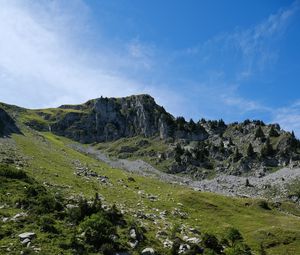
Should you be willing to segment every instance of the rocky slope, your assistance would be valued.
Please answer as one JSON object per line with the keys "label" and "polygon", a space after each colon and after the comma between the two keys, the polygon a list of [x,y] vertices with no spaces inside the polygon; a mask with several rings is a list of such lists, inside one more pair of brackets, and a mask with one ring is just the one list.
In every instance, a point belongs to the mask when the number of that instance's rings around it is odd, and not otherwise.
{"label": "rocky slope", "polygon": [[[300,153],[300,144],[293,134],[282,130],[278,124],[267,125],[261,121],[254,121],[246,120],[241,123],[225,124],[223,120],[213,121],[202,119],[197,122],[187,121],[182,117],[175,118],[162,107],[156,104],[154,99],[148,95],[136,95],[123,98],[100,98],[92,100],[80,105],[63,105],[58,108],[37,110],[30,110],[14,107],[7,107],[8,111],[25,124],[39,131],[50,131],[57,135],[64,136],[83,143],[89,143],[100,144],[102,149],[106,149],[114,156],[126,158],[142,158],[159,169],[174,174],[187,174],[198,180],[213,177],[218,174],[263,176],[269,172],[286,166],[295,167],[299,165]],[[119,142],[117,148],[112,146],[115,141]],[[131,139],[136,141],[135,145],[131,143]],[[137,141],[136,137],[141,137]]]}

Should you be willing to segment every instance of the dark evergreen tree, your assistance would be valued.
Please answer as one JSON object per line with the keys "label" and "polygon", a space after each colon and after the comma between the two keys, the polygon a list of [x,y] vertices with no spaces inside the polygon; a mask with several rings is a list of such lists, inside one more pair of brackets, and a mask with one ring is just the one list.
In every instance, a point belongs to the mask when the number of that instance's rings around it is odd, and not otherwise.
{"label": "dark evergreen tree", "polygon": [[253,147],[251,143],[249,143],[247,150],[247,156],[252,158],[253,156],[254,158],[255,154]]}
{"label": "dark evergreen tree", "polygon": [[279,135],[277,131],[274,127],[273,125],[272,125],[269,132],[269,137],[278,137]]}
{"label": "dark evergreen tree", "polygon": [[265,145],[262,147],[261,152],[261,157],[265,157],[272,156],[274,153],[274,151],[269,139],[267,139]]}
{"label": "dark evergreen tree", "polygon": [[242,156],[239,151],[237,147],[236,147],[233,157],[233,161],[235,162],[239,161]]}
{"label": "dark evergreen tree", "polygon": [[256,131],[255,136],[255,138],[265,138],[265,135],[261,127],[262,126],[259,126]]}

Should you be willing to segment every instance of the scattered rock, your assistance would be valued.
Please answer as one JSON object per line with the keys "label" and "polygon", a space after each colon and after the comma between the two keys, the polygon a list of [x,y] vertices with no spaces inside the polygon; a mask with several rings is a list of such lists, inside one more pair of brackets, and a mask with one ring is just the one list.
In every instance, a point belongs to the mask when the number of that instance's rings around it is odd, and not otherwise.
{"label": "scattered rock", "polygon": [[135,241],[137,238],[136,230],[135,229],[131,229],[129,233],[130,238],[134,239]]}
{"label": "scattered rock", "polygon": [[178,249],[178,254],[184,254],[188,251],[190,250],[190,246],[187,244],[180,244],[179,251]]}
{"label": "scattered rock", "polygon": [[155,254],[155,250],[152,248],[146,248],[142,251],[141,255],[154,255]]}
{"label": "scattered rock", "polygon": [[166,248],[171,249],[173,245],[173,242],[168,239],[166,239],[163,243],[164,248]]}
{"label": "scattered rock", "polygon": [[20,240],[22,241],[26,239],[32,240],[33,239],[37,236],[36,235],[34,232],[25,232],[21,234],[19,234],[19,235]]}
{"label": "scattered rock", "polygon": [[128,242],[129,246],[134,249],[135,248],[137,247],[138,243],[138,241],[136,240],[133,242]]}

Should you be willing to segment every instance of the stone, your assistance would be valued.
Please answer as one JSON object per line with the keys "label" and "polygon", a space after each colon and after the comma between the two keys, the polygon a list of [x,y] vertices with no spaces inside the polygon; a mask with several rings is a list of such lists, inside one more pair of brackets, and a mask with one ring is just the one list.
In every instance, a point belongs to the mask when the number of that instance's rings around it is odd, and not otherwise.
{"label": "stone", "polygon": [[21,241],[22,241],[28,238],[29,239],[31,240],[36,237],[36,234],[33,232],[25,232],[23,233],[18,235]]}
{"label": "stone", "polygon": [[129,233],[130,238],[135,239],[133,240],[137,239],[136,229],[135,231],[135,229],[131,229]]}
{"label": "stone", "polygon": [[190,246],[187,244],[180,244],[180,245],[179,249],[178,254],[184,254],[188,251],[190,250]]}
{"label": "stone", "polygon": [[155,250],[152,248],[146,248],[142,250],[141,255],[154,255],[155,254]]}
{"label": "stone", "polygon": [[24,218],[28,216],[28,214],[24,212],[20,212],[22,213],[19,213],[13,216],[11,220],[13,221],[17,221],[21,218]]}
{"label": "stone", "polygon": [[20,242],[22,243],[20,244],[26,245],[32,241],[28,238],[26,238]]}
{"label": "stone", "polygon": [[164,248],[166,248],[171,249],[173,245],[173,242],[168,239],[166,239],[163,243]]}
{"label": "stone", "polygon": [[186,239],[187,242],[194,244],[199,244],[200,243],[200,239],[195,237],[190,238]]}
{"label": "stone", "polygon": [[137,247],[138,243],[138,241],[136,240],[133,242],[128,242],[129,246],[134,249],[135,248]]}

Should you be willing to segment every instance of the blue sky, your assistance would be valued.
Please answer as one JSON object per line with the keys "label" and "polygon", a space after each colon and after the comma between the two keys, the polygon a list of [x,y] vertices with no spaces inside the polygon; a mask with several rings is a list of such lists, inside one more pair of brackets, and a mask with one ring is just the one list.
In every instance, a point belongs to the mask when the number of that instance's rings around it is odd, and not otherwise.
{"label": "blue sky", "polygon": [[294,131],[300,136],[300,1],[271,0],[225,1],[210,0],[202,1],[193,0],[185,1],[168,0],[160,1],[132,0],[106,1],[78,0],[60,1],[0,0],[0,101],[31,108],[53,107],[65,103],[82,103],[89,99],[104,96],[125,96],[133,94],[149,93],[173,115],[180,115],[197,120],[201,118],[216,119],[223,118],[226,122],[241,121],[247,118],[279,123],[283,128]]}

